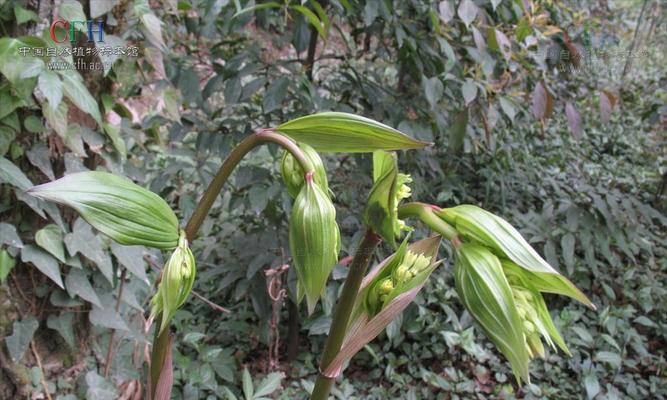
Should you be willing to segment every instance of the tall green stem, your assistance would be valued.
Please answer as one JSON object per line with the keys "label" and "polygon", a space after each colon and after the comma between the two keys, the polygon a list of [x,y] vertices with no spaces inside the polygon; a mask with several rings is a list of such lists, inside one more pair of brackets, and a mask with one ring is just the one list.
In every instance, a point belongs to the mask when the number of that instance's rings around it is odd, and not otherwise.
{"label": "tall green stem", "polygon": [[[312,164],[295,143],[287,137],[277,133],[271,129],[262,129],[251,135],[239,143],[231,152],[220,168],[202,196],[185,228],[186,235],[189,241],[192,241],[230,175],[245,155],[257,146],[267,143],[276,143],[292,154],[306,174],[314,170]],[[155,318],[156,324],[154,342],[151,356],[150,375],[150,389],[151,397],[155,396],[155,389],[169,351],[170,351],[169,329],[163,330],[162,334],[159,334],[161,317],[159,315]]]}
{"label": "tall green stem", "polygon": [[[326,341],[320,364],[320,371],[324,371],[333,360],[341,348],[349,322],[351,314],[360,286],[374,252],[381,240],[381,238],[369,229],[366,232],[358,247],[349,269],[338,304],[334,313],[332,323],[329,334]],[[335,378],[330,378],[325,376],[320,373],[317,378],[310,400],[327,400],[334,382]]]}

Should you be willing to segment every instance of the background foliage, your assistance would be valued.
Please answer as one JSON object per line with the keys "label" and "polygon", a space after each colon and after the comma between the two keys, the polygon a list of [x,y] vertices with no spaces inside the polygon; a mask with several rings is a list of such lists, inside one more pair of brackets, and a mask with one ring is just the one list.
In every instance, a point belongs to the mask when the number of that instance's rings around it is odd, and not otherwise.
{"label": "background foliage", "polygon": [[[24,189],[75,171],[100,168],[129,177],[164,197],[186,221],[203,189],[233,145],[254,130],[324,109],[353,112],[380,120],[434,145],[426,150],[400,153],[401,168],[414,176],[413,198],[446,206],[473,202],[508,218],[559,269],[590,295],[599,310],[595,313],[567,300],[551,298],[556,320],[574,356],[552,353],[534,363],[533,384],[516,387],[507,364],[485,339],[456,299],[449,263],[438,269],[415,303],[352,361],[335,393],[338,398],[666,398],[666,190],[667,178],[665,143],[665,9],[656,1],[605,1],[595,2],[510,0],[391,1],[334,1],[277,3],[213,0],[165,1],[163,7],[144,0],[34,2],[0,0],[0,279],[0,398],[129,399],[140,394],[148,335],[144,332],[145,311],[162,258],[160,253],[113,244],[69,211],[27,196]],[[291,204],[277,171],[278,149],[269,146],[253,153],[238,170],[193,245],[199,268],[196,292],[231,311],[227,313],[193,297],[174,319],[178,331],[174,355],[176,398],[302,398],[311,386],[337,291],[346,272],[344,264],[359,239],[361,209],[371,182],[368,155],[326,155],[344,247],[323,303],[310,318],[290,302],[296,279],[288,268],[287,224]],[[55,16],[70,19],[102,18],[106,24],[106,46],[139,46],[140,56],[99,56],[114,66],[102,70],[55,69],[53,62],[76,62],[79,56],[21,57],[16,54],[21,46],[50,47],[48,29]],[[79,33],[75,46],[96,46]],[[419,227],[415,238],[428,234]]]}

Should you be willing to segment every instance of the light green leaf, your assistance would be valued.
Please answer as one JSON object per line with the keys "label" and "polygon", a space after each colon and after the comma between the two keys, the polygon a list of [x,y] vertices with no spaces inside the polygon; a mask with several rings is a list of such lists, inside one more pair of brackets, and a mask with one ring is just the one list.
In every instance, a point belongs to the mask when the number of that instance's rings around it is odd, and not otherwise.
{"label": "light green leaf", "polygon": [[30,21],[39,22],[40,20],[38,15],[33,11],[25,8],[19,5],[14,5],[14,13],[16,20],[17,25],[20,25]]}
{"label": "light green leaf", "polygon": [[459,18],[463,21],[467,28],[469,27],[476,17],[478,13],[479,9],[472,0],[462,0],[459,5],[458,10],[458,14]]}
{"label": "light green leaf", "polygon": [[111,244],[111,251],[118,261],[121,264],[125,267],[140,280],[148,284],[149,282],[145,270],[145,262],[143,257],[146,249],[142,246],[126,246],[120,245],[115,242]]}
{"label": "light green leaf", "polygon": [[252,378],[247,368],[244,368],[243,372],[242,373],[242,386],[243,390],[246,400],[253,400],[254,389],[253,388]]}
{"label": "light green leaf", "polygon": [[63,263],[65,263],[65,256],[63,242],[63,237],[61,229],[57,226],[53,224],[50,224],[39,230],[35,235],[35,240],[38,245],[50,253]]}
{"label": "light green leaf", "polygon": [[274,373],[269,374],[259,383],[255,389],[253,397],[256,399],[270,394],[280,388],[281,380],[286,376],[282,373]]}
{"label": "light green leaf", "polygon": [[32,339],[35,332],[39,326],[39,323],[32,315],[20,321],[14,321],[12,335],[6,337],[5,341],[11,357],[14,362],[20,362]]}
{"label": "light green leaf", "polygon": [[[83,10],[83,8],[80,2],[75,0],[64,0],[60,6],[58,10],[58,15],[63,19],[69,21],[86,21],[87,19]],[[86,24],[76,24],[75,29],[85,33],[87,28]]]}
{"label": "light green leaf", "polygon": [[103,126],[105,132],[109,137],[113,143],[114,147],[123,158],[127,157],[126,145],[120,133],[120,127],[106,122],[104,122],[102,126]]}
{"label": "light green leaf", "polygon": [[401,150],[422,148],[430,144],[418,141],[397,130],[376,121],[363,117],[351,114],[338,112],[324,112],[295,119],[281,125],[275,129],[296,141],[305,143],[313,147],[316,151],[325,152],[371,152],[377,150]]}
{"label": "light green leaf", "polygon": [[90,16],[94,19],[105,14],[110,11],[115,7],[119,0],[90,0]]}
{"label": "light green leaf", "polygon": [[73,256],[80,253],[97,265],[98,268],[109,282],[113,282],[113,269],[110,256],[102,247],[102,242],[93,232],[90,225],[85,222],[81,217],[75,221],[72,228],[72,232],[66,235],[64,241],[69,254]]}
{"label": "light green leaf", "polygon": [[149,12],[142,15],[141,18],[143,29],[144,34],[151,44],[156,47],[163,49],[166,47],[163,39],[161,25],[162,27],[162,22],[152,13]]}
{"label": "light green leaf", "polygon": [[115,302],[112,296],[104,296],[101,300],[103,307],[94,306],[89,314],[89,321],[94,325],[117,330],[129,331],[129,328],[123,319],[114,309]]}
{"label": "light green leaf", "polygon": [[90,371],[85,375],[86,393],[86,400],[114,400],[118,399],[118,392],[115,385],[96,373],[95,371]]}
{"label": "light green leaf", "polygon": [[[60,102],[57,107],[53,108],[50,104],[42,109],[43,114],[47,121],[50,127],[62,138],[66,138],[68,129],[68,120],[67,116],[68,112],[68,105],[64,102]],[[79,154],[82,156],[85,154]]]}
{"label": "light green leaf", "polygon": [[102,121],[98,105],[96,101],[85,86],[80,74],[75,70],[65,69],[57,71],[63,77],[63,90],[66,97],[80,109],[93,117],[97,123],[101,125]]}
{"label": "light green leaf", "polygon": [[137,185],[127,178],[100,171],[91,171],[70,174],[58,180],[31,188],[29,194],[42,199],[66,205],[76,210],[88,223],[120,244],[131,245],[144,245],[157,248],[170,249],[175,247],[179,238],[178,221],[175,214],[166,202],[156,194]]}
{"label": "light green leaf", "polygon": [[53,281],[61,288],[64,288],[59,268],[58,260],[56,259],[48,253],[33,245],[26,245],[21,252],[21,258],[23,262],[31,263],[38,269]]}
{"label": "light green leaf", "polygon": [[28,190],[32,185],[32,183],[19,168],[10,161],[3,157],[0,157],[0,183],[7,183],[22,190]]}
{"label": "light green leaf", "polygon": [[0,244],[5,244],[17,248],[23,248],[23,243],[17,233],[16,228],[12,225],[4,222],[0,222]]}
{"label": "light green leaf", "polygon": [[38,86],[41,91],[48,100],[48,106],[54,109],[58,107],[62,99],[63,93],[62,82],[55,72],[48,70],[43,70],[39,76],[38,81]]}
{"label": "light green leaf", "polygon": [[26,78],[21,75],[26,71],[34,71],[38,69],[41,64],[42,69],[44,65],[43,60],[28,55],[24,56],[18,50],[23,47],[28,47],[28,44],[17,38],[12,38],[4,37],[0,39],[0,71],[12,84],[16,85],[20,84],[22,80]]}
{"label": "light green leaf", "polygon": [[466,106],[473,102],[477,95],[477,86],[471,79],[466,79],[465,83],[463,84],[461,89],[464,99]]}

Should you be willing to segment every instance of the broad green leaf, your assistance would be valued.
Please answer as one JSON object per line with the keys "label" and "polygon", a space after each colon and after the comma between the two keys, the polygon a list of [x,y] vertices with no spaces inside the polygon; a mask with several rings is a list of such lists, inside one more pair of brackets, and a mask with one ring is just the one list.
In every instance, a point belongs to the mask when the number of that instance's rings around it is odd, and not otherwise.
{"label": "broad green leaf", "polygon": [[63,92],[63,85],[61,80],[56,73],[50,70],[45,70],[40,73],[38,80],[38,86],[41,91],[48,100],[48,106],[55,110],[62,100]]}
{"label": "broad green leaf", "polygon": [[127,155],[126,145],[120,133],[120,126],[113,125],[105,121],[102,125],[104,130],[107,135],[111,140],[115,148],[124,159]]}
{"label": "broad green leaf", "polygon": [[264,113],[269,113],[277,109],[279,109],[287,93],[287,89],[289,84],[289,80],[285,77],[280,77],[269,85],[264,96],[263,103]]}
{"label": "broad green leaf", "polygon": [[75,314],[71,312],[63,312],[58,316],[54,314],[49,315],[47,322],[47,327],[54,330],[58,331],[68,345],[71,349],[75,349],[75,336],[73,326],[73,321]]}
{"label": "broad green leaf", "polygon": [[10,356],[14,362],[20,362],[32,339],[35,332],[39,326],[39,323],[32,315],[20,321],[14,321],[12,335],[5,338],[5,342],[9,351]]}
{"label": "broad green leaf", "polygon": [[30,21],[39,22],[40,20],[38,15],[33,11],[25,8],[19,5],[14,5],[14,13],[16,20],[16,24],[20,25]]}
{"label": "broad green leaf", "polygon": [[66,97],[80,109],[93,117],[97,123],[101,125],[102,121],[98,105],[96,101],[92,96],[86,87],[80,75],[76,70],[65,69],[57,71],[63,77],[63,91]]}
{"label": "broad green leaf", "polygon": [[19,168],[10,161],[3,157],[0,157],[0,183],[7,183],[15,187],[25,191],[31,187],[32,183]]}
{"label": "broad green leaf", "polygon": [[51,164],[50,155],[50,150],[45,144],[41,143],[36,143],[30,150],[25,153],[31,163],[36,167],[43,173],[51,180],[55,180],[55,175]]}
{"label": "broad green leaf", "polygon": [[427,79],[423,78],[422,83],[422,87],[424,91],[424,94],[431,108],[435,109],[442,97],[444,92],[444,86],[441,80],[436,76]]}
{"label": "broad green leaf", "polygon": [[72,297],[78,296],[87,301],[99,307],[102,307],[101,301],[82,269],[71,268],[65,280],[65,283],[68,294]]}
{"label": "broad green leaf", "polygon": [[56,259],[48,253],[36,246],[32,245],[26,245],[21,252],[21,260],[27,263],[31,263],[39,270],[58,285],[60,288],[64,288],[60,272],[58,260]]}
{"label": "broad green leaf", "polygon": [[377,150],[401,150],[422,148],[430,144],[413,139],[397,130],[373,120],[352,114],[337,112],[324,112],[294,119],[281,125],[275,129],[296,141],[305,143],[313,147],[318,152],[371,152]]}
{"label": "broad green leaf", "polygon": [[135,184],[127,178],[104,172],[91,171],[71,174],[52,182],[34,187],[29,190],[30,194],[39,198],[68,206],[74,209],[92,226],[121,244],[130,245],[144,245],[157,248],[168,249],[175,247],[179,238],[178,221],[174,213],[167,203],[157,195]]}
{"label": "broad green leaf", "polygon": [[86,400],[115,400],[119,398],[118,391],[116,385],[101,376],[94,371],[90,371],[85,374]]}
{"label": "broad green leaf", "polygon": [[397,189],[398,172],[397,159],[396,154],[382,151],[377,151],[373,153],[373,168],[374,184],[370,192],[363,216],[364,223],[394,247],[397,233],[395,230],[395,220],[397,219],[396,202],[395,194]]}
{"label": "broad green leaf", "polygon": [[[118,4],[119,0],[99,0],[95,1],[90,1],[90,16],[94,19],[103,15],[110,11]],[[105,38],[107,37],[105,34]]]}
{"label": "broad green leaf", "polygon": [[46,250],[58,259],[60,262],[65,263],[65,256],[63,242],[63,237],[61,229],[57,226],[53,224],[49,224],[35,233],[35,241],[40,247]]}
{"label": "broad green leaf", "polygon": [[14,141],[16,137],[16,132],[14,129],[4,126],[0,126],[0,157],[3,157],[9,150],[11,145]]}
{"label": "broad green leaf", "polygon": [[476,17],[478,13],[479,9],[472,0],[462,0],[459,5],[458,10],[458,14],[459,18],[463,21],[467,28],[469,27]]}
{"label": "broad green leaf", "polygon": [[28,77],[22,75],[28,71],[35,71],[44,67],[44,62],[40,59],[28,55],[24,56],[20,53],[19,49],[23,47],[29,47],[29,44],[22,40],[24,38],[12,38],[4,37],[0,39],[0,71],[12,84],[17,85],[24,79]]}
{"label": "broad green leaf", "polygon": [[[69,21],[86,21],[87,19],[83,9],[82,5],[79,1],[73,0],[64,0],[61,4],[58,10],[58,15],[63,19]],[[76,24],[75,28],[82,32],[86,32],[87,26],[84,22],[84,24]]]}

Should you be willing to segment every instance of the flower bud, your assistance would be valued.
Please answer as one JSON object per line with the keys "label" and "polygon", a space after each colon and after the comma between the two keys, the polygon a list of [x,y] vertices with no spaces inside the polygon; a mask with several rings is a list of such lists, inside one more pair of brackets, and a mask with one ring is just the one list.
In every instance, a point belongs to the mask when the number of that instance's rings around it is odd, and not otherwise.
{"label": "flower bud", "polygon": [[319,297],[323,295],[327,280],[338,259],[340,244],[339,230],[336,221],[336,211],[330,199],[320,186],[314,182],[312,175],[308,175],[304,184],[295,200],[290,221],[289,238],[290,248],[298,280],[298,292],[297,296],[300,301],[306,295],[309,313],[313,312]]}
{"label": "flower bud", "polygon": [[481,327],[484,332],[507,358],[518,381],[522,379],[529,381],[528,367],[530,356],[525,340],[523,322],[517,310],[513,294],[498,258],[485,247],[476,244],[464,243],[456,251],[456,257],[454,265],[454,276],[456,289],[462,302]]}
{"label": "flower bud", "polygon": [[100,171],[86,171],[67,175],[59,180],[30,188],[27,192],[36,197],[68,206],[77,211],[88,223],[120,244],[129,245],[142,245],[162,249],[170,249],[176,247],[179,236],[177,218],[167,203],[157,195],[135,184],[127,178]]}
{"label": "flower bud", "polygon": [[409,175],[398,173],[396,154],[383,151],[375,151],[373,155],[373,173],[374,181],[364,213],[364,223],[371,228],[387,242],[395,247],[395,241],[402,231],[409,229],[404,222],[398,219],[398,205],[401,200],[410,196],[411,192],[407,184],[412,181]]}
{"label": "flower bud", "polygon": [[508,259],[523,270],[522,274],[530,280],[539,291],[559,294],[571,297],[594,309],[595,307],[588,298],[568,279],[560,274],[554,269],[536,252],[513,226],[503,219],[474,205],[461,205],[451,208],[441,209],[434,212],[442,219],[454,226],[460,236],[465,240],[483,245],[491,249],[499,257]]}
{"label": "flower bud", "polygon": [[166,328],[177,310],[186,301],[193,286],[196,273],[195,259],[189,247],[184,231],[181,231],[177,246],[171,255],[162,272],[162,279],[158,287],[157,292],[151,301],[152,306],[151,315],[151,319],[162,313],[162,318],[160,326],[160,333]]}
{"label": "flower bud", "polygon": [[[281,165],[281,171],[288,193],[292,198],[296,198],[305,182],[305,173],[296,159],[287,151],[285,151],[282,158]],[[306,158],[310,161],[314,168],[314,180],[327,195],[329,194],[328,182],[323,163],[318,153],[311,147],[304,143],[297,144]]]}

